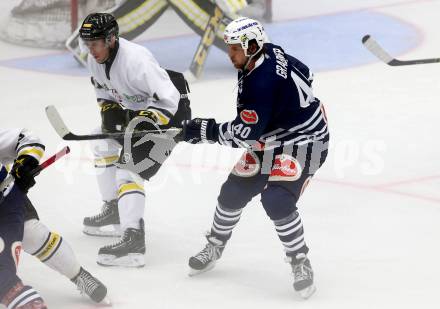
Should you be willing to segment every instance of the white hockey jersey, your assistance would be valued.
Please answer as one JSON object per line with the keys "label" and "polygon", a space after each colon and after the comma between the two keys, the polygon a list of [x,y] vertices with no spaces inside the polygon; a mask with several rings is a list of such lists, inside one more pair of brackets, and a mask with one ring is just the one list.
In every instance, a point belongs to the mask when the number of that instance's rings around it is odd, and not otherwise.
{"label": "white hockey jersey", "polygon": [[[22,155],[28,155],[32,156],[40,162],[44,154],[45,147],[41,142],[41,140],[29,131],[25,129],[0,129],[0,184],[6,178],[8,173],[5,166],[12,163],[18,157]],[[12,184],[3,193],[5,197],[12,187]]]}
{"label": "white hockey jersey", "polygon": [[121,38],[119,40],[119,47],[111,65],[97,63],[91,54],[88,55],[88,66],[95,88],[97,99],[118,102],[123,108],[137,111],[149,109],[156,113],[162,124],[166,124],[171,116],[175,114],[177,110],[180,98],[180,94],[170,79],[167,73],[158,63],[149,50],[144,47]]}

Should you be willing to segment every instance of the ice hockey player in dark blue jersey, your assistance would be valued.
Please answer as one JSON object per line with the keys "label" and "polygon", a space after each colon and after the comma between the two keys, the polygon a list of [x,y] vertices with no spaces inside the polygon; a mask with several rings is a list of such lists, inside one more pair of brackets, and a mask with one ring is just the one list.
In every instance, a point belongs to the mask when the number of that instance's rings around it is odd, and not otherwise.
{"label": "ice hockey player in dark blue jersey", "polygon": [[[22,247],[25,252],[34,256],[46,265],[71,280],[83,294],[88,295],[94,302],[100,302],[107,296],[107,288],[103,284],[80,265],[69,243],[59,234],[51,231],[40,221],[36,210],[27,196],[28,190],[36,184],[31,171],[37,167],[44,154],[45,147],[39,138],[31,132],[23,128],[5,129],[0,128],[0,303],[5,305],[9,309],[41,309],[48,308],[37,292],[28,286],[24,285],[16,274],[16,270]],[[9,173],[5,167],[9,164],[13,165]],[[8,181],[11,176],[15,180],[11,182]]]}
{"label": "ice hockey player in dark blue jersey", "polygon": [[269,43],[263,28],[258,21],[243,17],[233,21],[226,27],[224,38],[227,45],[230,59],[238,73],[237,117],[231,121],[219,124],[213,119],[205,119],[197,118],[187,122],[183,132],[183,140],[192,143],[207,142],[248,149],[236,165],[221,189],[212,227],[207,236],[207,244],[204,249],[189,259],[190,275],[194,275],[211,269],[221,256],[234,227],[238,222],[243,209],[254,196],[261,194],[261,201],[266,212],[272,221],[286,252],[286,259],[291,265],[294,276],[294,288],[304,299],[314,294],[313,271],[307,255],[309,250],[305,242],[303,225],[297,209],[297,202],[312,177],[325,161],[328,150],[329,135],[325,113],[321,102],[313,96],[312,87],[313,75],[303,63],[288,54],[279,46]]}
{"label": "ice hockey player in dark blue jersey", "polygon": [[[0,303],[4,305],[9,309],[15,308],[46,309],[47,307],[43,300],[36,290],[29,286],[25,285],[16,274],[16,269],[19,259],[22,247],[22,242],[24,231],[25,209],[26,197],[24,193],[35,184],[34,178],[30,172],[39,165],[39,161],[35,156],[38,154],[43,154],[44,146],[35,138],[31,136],[26,138],[22,144],[19,140],[20,130],[4,130],[0,129],[0,184],[3,184],[8,175],[7,170],[3,163],[13,160],[14,164],[11,173],[16,181],[4,187],[0,192]],[[36,153],[31,155],[31,152]]]}

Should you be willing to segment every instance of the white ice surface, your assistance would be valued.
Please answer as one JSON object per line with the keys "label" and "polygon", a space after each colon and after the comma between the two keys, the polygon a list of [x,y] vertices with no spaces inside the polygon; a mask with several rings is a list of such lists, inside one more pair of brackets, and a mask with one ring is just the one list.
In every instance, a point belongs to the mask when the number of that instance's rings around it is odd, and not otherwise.
{"label": "white ice surface", "polygon": [[[331,131],[331,152],[325,165],[318,173],[299,203],[316,278],[317,294],[307,301],[300,300],[293,292],[289,266],[283,262],[282,246],[257,197],[247,207],[222,258],[213,271],[194,278],[187,277],[187,259],[204,245],[203,233],[210,227],[220,186],[240,152],[215,145],[203,146],[180,145],[147,190],[146,220],[147,232],[147,266],[142,269],[101,268],[95,262],[98,248],[111,240],[87,237],[81,233],[82,217],[95,213],[101,204],[87,144],[71,143],[72,153],[69,158],[42,173],[30,195],[43,221],[70,242],[82,264],[107,284],[115,309],[219,308],[339,308],[438,308],[440,218],[440,174],[438,129],[440,88],[440,64],[391,68],[378,62],[373,64],[317,74],[314,82],[316,94],[326,105]],[[0,122],[2,127],[29,127],[45,140],[48,155],[64,145],[46,120],[44,106],[55,104],[71,128],[80,133],[86,133],[98,124],[99,116],[89,78],[54,75],[0,67]],[[367,8],[404,20],[418,28],[422,37],[421,44],[410,52],[399,56],[406,59],[440,57],[439,15],[440,1],[388,1],[380,0],[358,1],[312,1],[306,5],[290,0],[274,0],[276,19],[285,19]],[[88,301],[79,297],[72,284],[31,257],[22,255],[19,273],[24,281],[39,290],[52,309],[78,309],[95,308]],[[227,120],[234,116],[234,79],[201,81],[191,86],[193,115]],[[47,53],[43,50],[19,47],[0,42],[0,60]],[[1,3],[3,10],[12,5]],[[160,35],[160,27],[152,31]],[[170,35],[168,28],[162,35]]]}

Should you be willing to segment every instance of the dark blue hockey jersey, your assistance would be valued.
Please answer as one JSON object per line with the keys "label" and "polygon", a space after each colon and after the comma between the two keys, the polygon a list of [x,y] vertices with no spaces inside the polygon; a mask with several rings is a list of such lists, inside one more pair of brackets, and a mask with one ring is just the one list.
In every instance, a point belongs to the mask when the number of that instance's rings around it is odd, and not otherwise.
{"label": "dark blue hockey jersey", "polygon": [[265,52],[256,62],[255,68],[247,73],[239,72],[238,77],[237,116],[233,121],[218,124],[218,143],[225,145],[248,148],[262,143],[265,149],[271,149],[287,145],[301,145],[311,142],[324,139],[329,134],[324,110],[319,100],[313,96],[312,87],[313,76],[308,67],[295,58],[285,53],[281,47],[268,43],[265,46]]}

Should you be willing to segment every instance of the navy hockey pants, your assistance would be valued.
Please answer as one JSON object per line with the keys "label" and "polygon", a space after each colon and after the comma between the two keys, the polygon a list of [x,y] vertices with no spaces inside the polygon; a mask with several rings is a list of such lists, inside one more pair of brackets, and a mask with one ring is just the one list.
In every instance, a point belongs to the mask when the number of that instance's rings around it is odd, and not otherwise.
{"label": "navy hockey pants", "polygon": [[[255,175],[250,177],[246,177],[238,176],[237,173],[231,173],[226,181],[222,186],[218,200],[219,204],[228,209],[239,209],[244,208],[251,199],[261,193],[261,201],[267,214],[273,221],[282,219],[294,213],[297,209],[297,202],[316,170],[320,168],[326,159],[328,152],[328,138],[319,144],[311,143],[301,147],[292,147],[289,149],[279,149],[270,154],[262,152],[255,152],[260,162],[270,162],[269,168],[265,167],[263,163],[263,169]],[[283,177],[280,173],[280,168],[283,164],[278,158],[284,154],[293,159],[299,167],[297,171],[297,177]],[[262,157],[266,155],[271,155],[272,161]],[[284,157],[280,160],[283,161]]]}
{"label": "navy hockey pants", "polygon": [[15,186],[0,205],[0,300],[15,285],[20,281],[21,281],[16,274],[16,266],[17,266],[21,250],[21,242],[23,238],[24,220],[24,213],[25,195]]}

